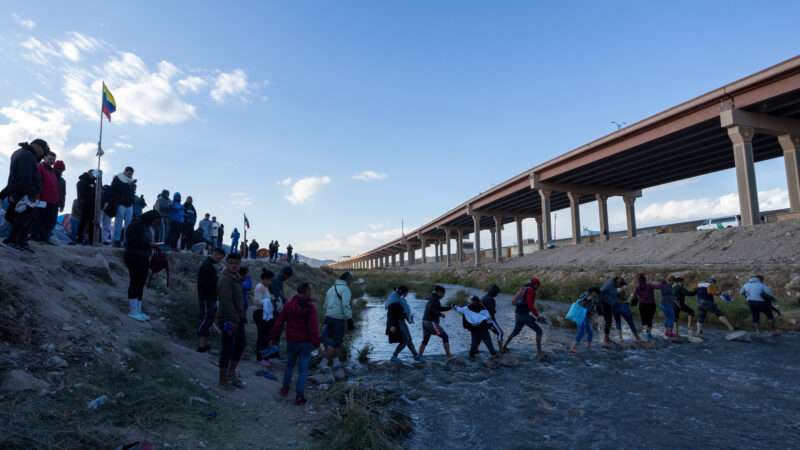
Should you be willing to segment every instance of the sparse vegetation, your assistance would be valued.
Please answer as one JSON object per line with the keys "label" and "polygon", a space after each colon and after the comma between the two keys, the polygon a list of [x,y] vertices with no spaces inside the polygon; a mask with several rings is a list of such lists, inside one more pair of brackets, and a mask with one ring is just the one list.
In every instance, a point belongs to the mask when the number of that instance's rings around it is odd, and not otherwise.
{"label": "sparse vegetation", "polygon": [[363,363],[367,363],[369,360],[370,355],[374,348],[371,344],[365,344],[358,352],[357,358],[359,362]]}
{"label": "sparse vegetation", "polygon": [[466,306],[470,300],[470,296],[466,290],[461,289],[457,291],[453,297],[449,299],[448,304],[456,306]]}

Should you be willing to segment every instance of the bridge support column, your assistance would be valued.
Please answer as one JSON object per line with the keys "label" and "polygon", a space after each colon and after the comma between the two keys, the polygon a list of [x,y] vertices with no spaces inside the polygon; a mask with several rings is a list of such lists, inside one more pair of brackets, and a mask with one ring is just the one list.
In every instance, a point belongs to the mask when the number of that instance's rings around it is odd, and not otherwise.
{"label": "bridge support column", "polygon": [[463,234],[464,234],[462,229],[458,229],[457,234],[457,250],[456,248],[457,258],[460,266],[461,265],[462,265],[464,260],[463,241]]}
{"label": "bridge support column", "polygon": [[580,193],[569,192],[567,193],[570,203],[572,234],[572,240],[575,245],[580,244],[581,240],[580,207]]}
{"label": "bridge support column", "polygon": [[600,239],[605,240],[609,240],[608,210],[607,212],[607,195],[601,194],[596,194],[595,197],[597,201],[598,205],[599,218],[600,226]]}
{"label": "bridge support column", "polygon": [[497,257],[496,237],[497,231],[496,226],[491,228],[490,229],[491,246],[492,252],[492,259],[496,259]]}
{"label": "bridge support column", "polygon": [[440,262],[440,250],[439,241],[437,240],[438,241],[434,241],[435,257],[435,261],[436,263]]}
{"label": "bridge support column", "polygon": [[533,219],[536,221],[537,235],[537,241],[538,249],[542,251],[545,247],[543,235],[542,221],[541,217]]}
{"label": "bridge support column", "polygon": [[552,239],[551,228],[551,217],[550,200],[552,192],[553,191],[540,189],[539,192],[541,200],[541,218],[542,236],[543,244],[541,245],[547,246]]}
{"label": "bridge support column", "polygon": [[408,265],[414,265],[415,263],[415,258],[414,251],[410,242],[409,241],[406,245],[407,252],[408,256]]}
{"label": "bridge support column", "polygon": [[405,266],[405,257],[406,253],[402,251],[399,254],[399,264],[401,267]]}
{"label": "bridge support column", "polygon": [[800,135],[781,135],[778,139],[783,151],[790,206],[792,212],[800,212],[800,151],[797,150],[800,148]]}
{"label": "bridge support column", "polygon": [[481,261],[480,240],[480,224],[481,216],[476,214],[472,215],[474,226],[474,266],[476,267],[480,266]]}
{"label": "bridge support column", "polygon": [[503,257],[502,253],[503,249],[502,242],[502,232],[503,226],[502,222],[503,218],[495,215],[494,219],[495,223],[496,237],[496,241],[495,262],[502,262]]}
{"label": "bridge support column", "polygon": [[754,167],[754,162],[752,140],[755,133],[754,129],[750,127],[740,126],[732,126],[727,129],[729,137],[733,144],[733,150],[736,170],[741,219],[744,226],[752,226],[760,222],[760,218],[756,178]]}
{"label": "bridge support column", "polygon": [[523,217],[515,217],[516,232],[517,242],[517,253],[518,257],[524,256],[524,245],[522,225]]}
{"label": "bridge support column", "polygon": [[445,229],[446,252],[445,262],[447,267],[451,267],[451,239],[450,230],[449,228]]}
{"label": "bridge support column", "polygon": [[624,196],[623,199],[625,204],[627,227],[627,234],[628,238],[633,238],[637,235],[635,213],[635,203],[636,197],[630,196]]}
{"label": "bridge support column", "polygon": [[420,237],[421,245],[421,256],[422,262],[423,264],[427,263],[426,249],[427,245],[427,241],[424,237]]}
{"label": "bridge support column", "polygon": [[391,265],[392,267],[396,267],[397,263],[396,256],[397,256],[396,254],[392,254],[391,257]]}

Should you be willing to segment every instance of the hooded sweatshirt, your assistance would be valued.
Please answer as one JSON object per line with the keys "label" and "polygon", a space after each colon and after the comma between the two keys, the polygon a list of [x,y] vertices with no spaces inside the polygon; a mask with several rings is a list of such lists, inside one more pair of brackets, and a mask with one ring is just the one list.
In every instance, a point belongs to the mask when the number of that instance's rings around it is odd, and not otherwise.
{"label": "hooded sweatshirt", "polygon": [[184,218],[184,209],[181,200],[181,193],[176,192],[173,197],[173,201],[171,205],[170,210],[169,217],[170,221],[183,224]]}
{"label": "hooded sweatshirt", "polygon": [[292,343],[310,342],[315,348],[320,345],[319,328],[317,311],[313,300],[302,299],[299,295],[295,295],[285,306],[279,314],[273,327],[271,339],[276,342],[280,337],[284,323],[286,324],[286,341]]}
{"label": "hooded sweatshirt", "polygon": [[441,313],[452,309],[452,305],[445,307],[442,306],[440,301],[442,297],[435,293],[433,293],[427,303],[425,309],[423,320],[431,322],[438,324],[440,321]]}
{"label": "hooded sweatshirt", "polygon": [[50,204],[57,204],[59,200],[58,183],[54,170],[43,163],[37,166],[37,170],[41,180],[41,187],[40,200]]}
{"label": "hooded sweatshirt", "polygon": [[740,294],[744,296],[748,302],[762,302],[766,300],[764,294],[771,297],[773,294],[770,288],[763,283],[756,277],[752,277],[743,286],[740,291]]}
{"label": "hooded sweatshirt", "polygon": [[133,188],[132,179],[126,176],[124,172],[123,172],[116,175],[111,184],[112,194],[112,201],[118,205],[126,207],[131,207],[133,204],[135,195]]}
{"label": "hooded sweatshirt", "polygon": [[329,318],[343,320],[352,319],[351,296],[351,292],[345,280],[336,280],[333,286],[327,291],[325,299],[325,316]]}
{"label": "hooded sweatshirt", "polygon": [[496,312],[496,297],[499,293],[499,288],[493,284],[481,300],[481,302],[488,311],[492,319],[495,320]]}
{"label": "hooded sweatshirt", "polygon": [[11,156],[9,164],[9,173],[7,186],[5,190],[6,194],[14,197],[17,201],[22,197],[26,195],[31,199],[40,194],[42,187],[41,178],[37,169],[37,157],[32,146],[28,144],[23,144],[20,149],[16,150]]}
{"label": "hooded sweatshirt", "polygon": [[468,306],[462,307],[456,306],[455,310],[463,315],[463,327],[468,330],[472,331],[476,331],[489,326],[489,322],[491,319],[489,311],[479,302],[471,302]]}
{"label": "hooded sweatshirt", "polygon": [[395,291],[393,291],[386,300],[384,304],[385,309],[389,310],[392,305],[399,303],[403,308],[406,318],[413,321],[413,314],[410,307],[405,298]]}

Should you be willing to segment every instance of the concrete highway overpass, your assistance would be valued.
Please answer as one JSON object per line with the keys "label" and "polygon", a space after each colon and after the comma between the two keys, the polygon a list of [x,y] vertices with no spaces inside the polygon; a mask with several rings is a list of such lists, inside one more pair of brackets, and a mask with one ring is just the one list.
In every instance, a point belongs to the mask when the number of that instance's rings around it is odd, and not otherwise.
{"label": "concrete highway overpass", "polygon": [[[504,224],[515,223],[519,257],[523,252],[522,219],[536,219],[539,249],[552,240],[551,211],[569,208],[571,213],[573,243],[581,244],[580,203],[598,202],[601,239],[609,238],[607,200],[611,196],[623,196],[626,209],[628,238],[636,235],[635,202],[643,189],[732,168],[736,171],[742,226],[756,226],[760,220],[754,163],[776,157],[784,157],[791,213],[800,212],[800,55],[642,120],[525,171],[468,200],[408,234],[364,253],[335,263],[331,267],[341,269],[368,269],[415,263],[415,251],[421,248],[421,259],[427,263],[429,246],[434,246],[434,257],[449,264],[465,264],[464,239],[472,234],[475,247],[480,249],[480,230],[491,230],[493,248],[502,248],[501,231]],[[481,265],[481,252],[472,252],[471,264]],[[494,251],[495,259],[502,260],[501,252]],[[455,241],[455,252],[450,248]]]}

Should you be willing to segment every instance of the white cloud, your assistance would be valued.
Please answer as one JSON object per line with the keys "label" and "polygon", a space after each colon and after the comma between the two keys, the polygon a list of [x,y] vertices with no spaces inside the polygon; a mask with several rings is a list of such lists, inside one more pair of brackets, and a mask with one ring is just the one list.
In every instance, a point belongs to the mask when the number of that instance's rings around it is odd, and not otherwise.
{"label": "white cloud", "polygon": [[302,204],[310,199],[326,185],[330,183],[331,179],[327,176],[320,177],[306,177],[298,180],[291,186],[291,194],[285,197],[292,204]]}
{"label": "white cloud", "polygon": [[20,16],[15,13],[12,16],[16,24],[21,27],[26,29],[31,30],[35,28],[36,24],[32,19],[27,19]]}
{"label": "white cloud", "polygon": [[364,231],[360,231],[353,234],[343,235],[338,235],[328,234],[321,240],[303,243],[297,247],[302,248],[305,254],[314,254],[320,257],[335,259],[345,255],[355,255],[376,247],[399,237],[403,234],[400,228],[388,229]]}
{"label": "white cloud", "polygon": [[113,143],[113,147],[121,149],[132,149],[134,146],[128,143],[119,141]]}
{"label": "white cloud", "polygon": [[248,92],[248,82],[246,73],[240,69],[236,69],[233,71],[220,73],[217,77],[214,83],[214,87],[210,93],[213,100],[218,103],[223,103],[229,97],[242,96]]}
{"label": "white cloud", "polygon": [[61,50],[61,54],[67,59],[72,62],[78,62],[81,58],[83,52],[91,52],[99,47],[99,41],[91,37],[75,32],[71,32],[69,40],[61,41],[58,44]]}
{"label": "white cloud", "polygon": [[70,70],[65,73],[63,90],[71,107],[89,119],[95,119],[98,114],[97,100],[101,92],[103,78],[114,95],[117,103],[117,111],[111,118],[120,123],[132,122],[140,125],[155,124],[173,124],[182,122],[196,117],[195,107],[182,99],[173,87],[172,79],[178,72],[176,66],[167,61],[160,61],[156,71],[152,73],[142,59],[134,53],[122,52],[113,57],[101,68],[95,69],[94,74],[81,70]]}
{"label": "white cloud", "polygon": [[242,209],[252,205],[253,203],[252,199],[249,194],[245,193],[240,193],[232,193],[229,195],[231,204]]}
{"label": "white cloud", "polygon": [[365,181],[365,182],[382,180],[387,178],[387,174],[378,172],[371,170],[367,170],[352,176],[352,179],[360,181]]}
{"label": "white cloud", "polygon": [[[739,201],[737,193],[730,193],[717,198],[701,198],[663,202],[649,205],[641,212],[637,212],[637,219],[643,223],[665,223],[688,220],[733,215],[739,214]],[[759,206],[762,211],[785,208],[789,206],[788,194],[786,190],[778,188],[758,192]]]}
{"label": "white cloud", "polygon": [[185,94],[189,92],[197,92],[207,84],[206,80],[200,77],[196,76],[189,76],[183,79],[177,81],[178,90],[181,94]]}
{"label": "white cloud", "polygon": [[287,178],[279,182],[280,185],[285,186],[290,186],[294,180],[290,177]]}
{"label": "white cloud", "polygon": [[48,63],[48,59],[53,56],[57,57],[61,54],[53,45],[46,43],[40,41],[34,37],[31,37],[20,44],[22,48],[26,49],[27,51],[22,53],[23,58],[35,63],[44,65]]}
{"label": "white cloud", "polygon": [[60,59],[65,59],[70,62],[75,63],[81,60],[83,54],[91,52],[101,47],[101,42],[92,37],[76,32],[70,32],[65,40],[50,42],[44,42],[40,41],[34,37],[29,38],[21,43],[22,47],[27,50],[22,56],[30,61],[44,65],[48,64],[51,58]]}
{"label": "white cloud", "polygon": [[49,106],[42,105],[39,101],[33,99],[21,102],[15,101],[7,106],[0,108],[0,116],[4,117],[7,123],[0,123],[0,153],[8,156],[18,148],[18,143],[39,138],[46,140],[52,150],[58,153],[64,148],[70,128],[63,110]]}

